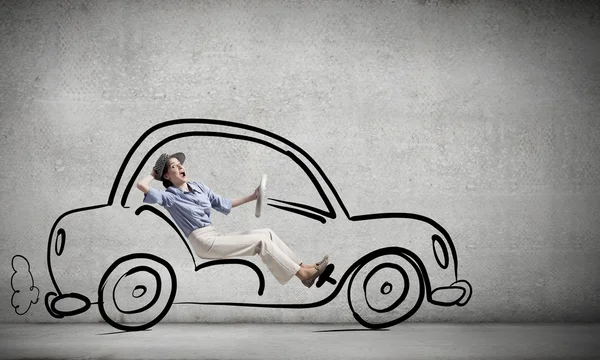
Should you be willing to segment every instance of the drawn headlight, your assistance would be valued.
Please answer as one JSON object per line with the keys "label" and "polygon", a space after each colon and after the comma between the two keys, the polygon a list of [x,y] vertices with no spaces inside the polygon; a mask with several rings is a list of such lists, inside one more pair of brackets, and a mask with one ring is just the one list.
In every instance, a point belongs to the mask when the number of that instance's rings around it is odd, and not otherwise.
{"label": "drawn headlight", "polygon": [[435,257],[438,264],[442,269],[447,269],[449,262],[448,251],[447,247],[445,243],[441,237],[437,235],[432,235],[432,244]]}
{"label": "drawn headlight", "polygon": [[60,228],[57,232],[55,242],[55,252],[57,256],[61,256],[63,252],[65,246],[66,238],[66,233],[64,229]]}

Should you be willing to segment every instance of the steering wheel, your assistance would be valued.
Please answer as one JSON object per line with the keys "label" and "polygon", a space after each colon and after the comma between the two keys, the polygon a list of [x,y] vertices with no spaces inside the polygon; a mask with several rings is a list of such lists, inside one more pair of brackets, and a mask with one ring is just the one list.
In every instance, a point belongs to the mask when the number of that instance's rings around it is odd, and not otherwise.
{"label": "steering wheel", "polygon": [[264,206],[265,200],[265,196],[267,179],[267,175],[263,173],[259,187],[258,197],[256,203],[255,215],[257,218],[261,216],[262,209]]}

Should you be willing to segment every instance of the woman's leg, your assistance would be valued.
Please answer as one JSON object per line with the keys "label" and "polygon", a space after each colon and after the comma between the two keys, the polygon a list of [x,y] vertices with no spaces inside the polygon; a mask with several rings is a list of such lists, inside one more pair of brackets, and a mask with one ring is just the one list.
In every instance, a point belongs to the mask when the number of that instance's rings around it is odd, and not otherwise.
{"label": "woman's leg", "polygon": [[[305,264],[277,235],[277,234],[267,227],[263,229],[258,229],[246,230],[237,232],[229,233],[229,235],[251,234],[255,234],[259,233],[264,234],[268,234],[278,247],[296,263],[298,264],[303,268],[308,268],[312,269],[316,268],[317,263],[309,264]],[[319,263],[324,261],[329,257],[325,256]]]}
{"label": "woman's leg", "polygon": [[[258,255],[279,283],[283,285],[296,275],[301,268],[295,257],[292,259],[280,247],[276,245],[276,241],[272,237],[272,232],[262,232],[245,231],[241,232],[224,234],[219,234],[211,237],[209,241],[211,243],[207,250],[200,256],[206,258],[222,259],[226,258]],[[286,247],[286,251],[288,251],[294,256],[290,249]]]}
{"label": "woman's leg", "polygon": [[302,264],[302,260],[298,258],[298,257],[272,230],[268,228],[262,229],[255,229],[236,232],[229,233],[226,235],[236,235],[257,234],[261,234],[268,235],[270,240],[272,240],[278,248],[282,250],[289,258],[297,264]]}

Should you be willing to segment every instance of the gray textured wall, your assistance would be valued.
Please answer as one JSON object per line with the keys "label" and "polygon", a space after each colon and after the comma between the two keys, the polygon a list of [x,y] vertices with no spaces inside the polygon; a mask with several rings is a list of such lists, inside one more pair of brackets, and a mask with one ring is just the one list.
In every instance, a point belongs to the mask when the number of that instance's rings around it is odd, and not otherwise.
{"label": "gray textured wall", "polygon": [[[405,212],[425,215],[442,225],[453,239],[459,260],[458,277],[473,284],[473,296],[465,307],[441,307],[425,302],[408,321],[600,321],[599,220],[600,82],[600,7],[597,2],[505,1],[313,1],[112,2],[90,1],[4,1],[0,3],[0,241],[2,272],[0,283],[0,319],[4,322],[36,321],[103,321],[95,304],[84,315],[56,320],[44,308],[44,295],[52,289],[47,260],[49,233],[56,219],[67,210],[106,202],[126,152],[146,129],[162,121],[179,118],[223,119],[274,131],[305,149],[327,174],[351,215],[385,212]],[[88,286],[93,302],[98,302],[98,279],[115,257],[145,248],[162,252],[178,272],[178,301],[236,301],[277,303],[307,303],[321,300],[335,288],[331,285],[306,290],[297,280],[281,288],[258,258],[250,259],[265,272],[265,295],[258,297],[256,275],[241,266],[214,267],[195,274],[181,241],[169,235],[167,229],[131,213],[142,201],[135,188],[129,199],[132,207],[124,210],[116,200],[112,211],[85,212],[61,222],[67,233],[64,254],[58,260],[50,246],[56,281],[68,292]],[[214,215],[215,224],[224,231],[270,227],[309,263],[329,252],[337,278],[359,257],[382,246],[399,245],[423,255],[432,279],[448,286],[452,280],[432,263],[431,229],[404,219],[357,222],[348,221],[342,212],[325,224],[268,206],[257,220],[253,204],[235,210],[228,216]],[[269,175],[269,196],[324,206],[303,170],[284,156],[254,144],[222,139],[184,138],[165,145],[154,154],[179,150],[189,154],[188,173],[224,196],[235,197],[249,195],[265,172]],[[308,310],[174,305],[163,321],[353,321],[344,288],[330,304]],[[130,175],[149,148],[166,136],[195,128],[187,126],[159,133],[132,157],[136,160],[125,170]],[[24,313],[31,299],[26,264],[14,254],[27,258],[40,299]],[[26,307],[12,308],[19,300]]]}

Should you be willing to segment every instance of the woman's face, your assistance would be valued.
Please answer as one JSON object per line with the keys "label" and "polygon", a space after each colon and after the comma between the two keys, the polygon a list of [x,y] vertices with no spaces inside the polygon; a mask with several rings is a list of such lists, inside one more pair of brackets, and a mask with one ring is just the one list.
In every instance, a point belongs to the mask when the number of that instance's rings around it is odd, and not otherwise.
{"label": "woman's face", "polygon": [[187,181],[186,171],[182,164],[175,158],[169,158],[167,164],[167,171],[164,175],[164,178],[171,181],[175,186],[179,186],[183,184]]}

